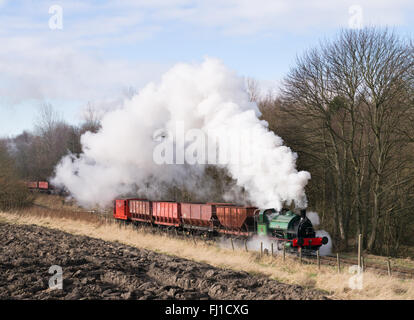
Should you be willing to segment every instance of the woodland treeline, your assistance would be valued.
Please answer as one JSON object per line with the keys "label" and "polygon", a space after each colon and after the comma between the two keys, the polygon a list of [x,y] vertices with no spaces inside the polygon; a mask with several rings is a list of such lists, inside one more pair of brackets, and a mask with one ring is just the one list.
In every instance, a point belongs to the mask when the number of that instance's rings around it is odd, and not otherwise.
{"label": "woodland treeline", "polygon": [[71,125],[65,122],[53,106],[46,103],[39,107],[38,115],[33,132],[24,131],[22,134],[12,138],[4,138],[0,139],[0,210],[23,207],[30,205],[33,200],[33,194],[29,192],[24,183],[26,181],[48,180],[53,174],[55,166],[63,156],[69,153],[75,154],[80,154],[82,150],[80,139],[81,135],[87,131],[96,132],[100,129],[100,121],[95,108],[89,104],[85,110],[83,122],[78,126]]}
{"label": "woodland treeline", "polygon": [[[358,234],[363,234],[364,248],[371,252],[393,255],[398,252],[402,244],[413,244],[414,226],[414,90],[413,82],[414,66],[412,41],[400,38],[387,29],[343,30],[335,39],[321,43],[319,47],[307,52],[299,58],[284,80],[281,93],[277,96],[270,95],[258,101],[264,119],[268,121],[271,129],[283,138],[287,145],[298,153],[298,168],[311,172],[312,178],[307,188],[310,206],[318,211],[323,225],[332,235],[337,246],[346,247],[355,240]],[[255,92],[254,82],[249,87]]]}
{"label": "woodland treeline", "polygon": [[[370,252],[391,255],[401,254],[408,245],[414,246],[414,60],[412,39],[401,38],[388,29],[367,28],[360,30],[343,30],[335,38],[325,42],[301,55],[284,79],[279,93],[262,96],[257,82],[251,79],[247,81],[247,87],[251,100],[257,103],[270,129],[283,138],[286,145],[298,153],[297,165],[299,170],[310,171],[312,178],[307,187],[307,192],[310,208],[318,212],[324,229],[330,232],[337,250],[354,247],[356,236],[363,233],[363,248]],[[100,127],[99,118],[93,108],[89,107],[84,120],[79,126],[70,125],[61,119],[51,105],[45,104],[40,109],[36,129],[13,138],[0,140],[0,198],[6,189],[5,181],[13,175],[15,180],[46,179],[52,176],[55,165],[68,152],[78,154],[82,152],[80,138],[85,131],[96,132]],[[165,187],[165,195],[173,200],[195,201],[223,201],[222,194],[236,183],[221,169],[210,167],[206,171],[206,178],[214,189],[207,199],[196,199],[192,192],[177,185]],[[31,202],[28,194],[27,201],[19,199],[21,203]]]}

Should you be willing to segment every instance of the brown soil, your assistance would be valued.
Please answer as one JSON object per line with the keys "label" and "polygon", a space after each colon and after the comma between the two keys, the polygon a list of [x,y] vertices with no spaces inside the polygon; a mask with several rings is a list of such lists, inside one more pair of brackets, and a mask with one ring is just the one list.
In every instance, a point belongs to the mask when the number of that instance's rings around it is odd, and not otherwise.
{"label": "brown soil", "polygon": [[[295,285],[284,284],[268,278],[247,273],[220,269],[204,264],[115,243],[108,242],[83,236],[77,236],[60,231],[31,225],[22,225],[0,224],[0,299],[302,299],[326,299],[320,292]],[[51,276],[48,272],[50,265],[60,265],[63,270],[63,290],[50,290],[48,284]]]}

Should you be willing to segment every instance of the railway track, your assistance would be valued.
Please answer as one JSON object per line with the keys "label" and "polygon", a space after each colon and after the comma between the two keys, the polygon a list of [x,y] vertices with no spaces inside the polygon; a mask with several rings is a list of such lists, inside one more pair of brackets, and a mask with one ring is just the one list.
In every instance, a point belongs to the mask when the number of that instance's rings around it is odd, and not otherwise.
{"label": "railway track", "polygon": [[[212,244],[216,244],[221,241],[218,239],[206,239],[199,236],[193,235],[187,232],[179,232],[177,233],[170,230],[159,228],[155,228],[148,226],[143,227],[149,232],[158,233],[168,232],[169,236],[176,238],[184,239],[195,242],[198,241],[203,241]],[[373,271],[379,274],[388,275],[388,268],[386,264],[382,265],[378,263],[374,263],[365,261],[363,271]],[[393,266],[392,269],[392,276],[404,279],[414,279],[414,270]],[[329,265],[333,267],[337,267],[337,257],[329,255],[320,257],[321,265]],[[344,266],[349,266],[358,265],[357,259],[340,258],[341,273],[348,270],[344,270]],[[302,258],[302,262],[310,264],[317,264],[317,257],[315,256],[308,255],[303,257]],[[234,238],[234,244],[235,248],[242,249],[244,248],[244,239]],[[300,258],[298,253],[286,253],[291,257],[299,261]],[[260,249],[256,251],[260,254]],[[220,236],[223,237],[230,238],[227,236]],[[267,254],[269,254],[269,250],[267,250]]]}
{"label": "railway track", "polygon": [[[377,262],[370,262],[364,261],[365,265],[363,267],[364,272],[368,270],[381,274],[388,275],[388,267],[385,261],[383,265]],[[407,279],[414,279],[414,271],[406,268],[397,267],[396,265],[391,268],[391,274],[397,277]],[[337,256],[324,256],[320,258],[324,263],[336,266],[337,264]],[[358,265],[357,259],[340,258],[340,263],[347,266]]]}
{"label": "railway track", "polygon": [[[191,232],[180,230],[182,231],[172,230],[165,228],[153,227],[146,224],[143,224],[134,226],[138,228],[144,228],[147,232],[156,233],[167,233],[171,237],[189,240],[194,242],[201,241],[212,244],[217,244],[220,240],[217,239],[205,238],[199,235],[193,234]],[[121,226],[131,224],[131,222],[122,221],[115,219],[109,214],[106,212],[102,212],[82,210],[72,210],[73,212],[80,213],[97,214],[106,222],[110,221]],[[365,261],[365,264],[363,268],[364,271],[373,271],[380,274],[387,275],[388,273],[388,268],[385,261],[383,265],[377,262],[371,262]],[[391,272],[393,276],[404,279],[414,279],[414,270],[395,266],[392,266]],[[337,257],[329,255],[320,257],[321,265],[329,265],[334,267],[337,266]],[[344,272],[344,266],[349,266],[358,265],[357,259],[340,258],[341,272]],[[317,258],[313,255],[303,255],[302,262],[308,264],[317,264]],[[300,260],[299,254],[295,253],[286,253],[291,257],[297,260]],[[46,206],[36,204],[33,206],[48,210],[55,210]],[[244,247],[244,245],[239,243],[236,247],[240,249]],[[241,240],[237,238],[233,238],[235,244]],[[228,235],[222,237],[230,238]],[[241,242],[245,242],[243,238]],[[256,251],[260,253],[260,249]]]}
{"label": "railway track", "polygon": [[[365,264],[363,267],[363,271],[373,271],[376,273],[383,275],[388,275],[388,267],[386,263],[382,264],[373,262],[367,263],[365,260]],[[392,276],[397,277],[403,279],[414,279],[414,270],[393,266],[391,269]],[[320,256],[320,261],[321,265],[328,265],[333,267],[337,267],[337,256],[328,255],[326,256]],[[341,272],[347,272],[345,266],[349,267],[353,266],[358,265],[357,259],[341,258],[340,256],[340,266]],[[312,255],[303,255],[302,258],[302,263],[309,264],[317,264],[317,257]],[[295,260],[300,261],[300,257],[298,253],[289,253]]]}

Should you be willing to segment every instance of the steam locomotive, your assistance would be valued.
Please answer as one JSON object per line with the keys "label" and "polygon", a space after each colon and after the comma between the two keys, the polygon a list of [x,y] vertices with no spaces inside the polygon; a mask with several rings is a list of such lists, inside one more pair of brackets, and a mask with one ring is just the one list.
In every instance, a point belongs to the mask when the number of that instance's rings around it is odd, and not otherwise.
{"label": "steam locomotive", "polygon": [[299,215],[290,210],[284,209],[278,211],[274,209],[262,209],[237,205],[228,203],[189,203],[166,201],[152,201],[144,199],[130,198],[128,199],[116,199],[113,203],[113,215],[115,219],[137,223],[151,224],[158,227],[171,229],[209,236],[227,235],[235,237],[249,238],[255,235],[268,237],[276,241],[279,250],[284,248],[290,251],[306,250],[315,251],[328,243],[328,237],[316,237],[311,221],[306,216],[306,210],[301,210]]}

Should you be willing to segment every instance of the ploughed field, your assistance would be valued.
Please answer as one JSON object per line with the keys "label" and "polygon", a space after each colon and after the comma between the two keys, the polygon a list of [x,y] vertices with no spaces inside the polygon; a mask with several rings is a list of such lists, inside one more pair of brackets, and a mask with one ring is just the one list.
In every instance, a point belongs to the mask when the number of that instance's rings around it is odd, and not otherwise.
{"label": "ploughed field", "polygon": [[[60,231],[31,225],[13,225],[0,223],[0,299],[325,299],[320,292],[295,285],[286,284],[264,277],[236,271],[219,269],[209,265],[116,243],[108,242],[83,236],[74,235]],[[63,289],[49,290],[49,278],[53,276],[47,272],[52,265],[59,265],[63,271]]]}

